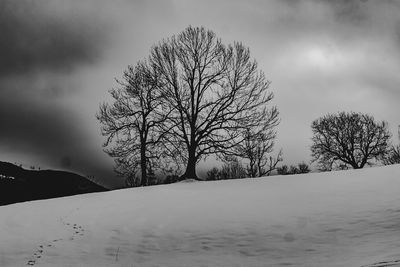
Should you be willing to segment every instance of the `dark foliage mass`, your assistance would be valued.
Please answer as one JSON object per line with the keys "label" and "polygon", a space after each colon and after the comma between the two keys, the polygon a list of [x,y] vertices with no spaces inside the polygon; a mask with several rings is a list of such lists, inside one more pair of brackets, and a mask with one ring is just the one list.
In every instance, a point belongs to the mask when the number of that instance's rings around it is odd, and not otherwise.
{"label": "dark foliage mass", "polygon": [[3,205],[26,201],[68,196],[79,194],[97,192],[107,191],[107,189],[93,182],[82,176],[69,172],[49,170],[26,170],[13,164],[5,162],[0,162],[0,205]]}
{"label": "dark foliage mass", "polygon": [[313,143],[311,147],[313,160],[319,163],[321,169],[328,170],[339,166],[340,164],[349,166],[355,169],[363,168],[366,164],[370,164],[374,161],[379,161],[388,153],[389,140],[391,136],[388,130],[388,124],[384,121],[380,122],[376,122],[372,116],[366,114],[351,112],[349,113],[343,112],[336,114],[329,114],[312,122],[312,126],[313,135],[312,139]]}
{"label": "dark foliage mass", "polygon": [[178,175],[167,175],[163,181],[159,181],[159,183],[164,184],[168,184],[175,183],[181,181],[182,181],[182,177]]}
{"label": "dark foliage mass", "polygon": [[311,171],[308,164],[304,163],[299,163],[297,166],[293,165],[287,166],[289,165],[282,165],[282,166],[277,168],[277,173],[280,175],[284,175],[299,174],[308,173]]}
{"label": "dark foliage mass", "polygon": [[240,162],[237,158],[230,158],[229,161],[225,161],[225,162],[220,169],[216,167],[213,168],[207,172],[207,180],[219,180],[234,179],[238,179],[247,177],[247,173],[246,169]]}
{"label": "dark foliage mass", "polygon": [[88,19],[83,12],[77,11],[72,19],[52,13],[44,11],[40,4],[46,4],[45,1],[24,1],[2,0],[0,3],[0,32],[2,33],[0,39],[0,53],[1,57],[0,68],[0,77],[18,74],[28,73],[36,70],[65,71],[69,71],[77,65],[84,63],[91,63],[100,57],[100,50],[105,42],[104,25],[95,18]]}
{"label": "dark foliage mass", "polygon": [[[242,162],[239,157],[231,156],[225,156],[224,163],[221,168],[214,167],[207,172],[206,180],[215,180],[236,179],[245,178],[247,177],[252,178],[265,176],[269,176],[272,172],[278,168],[277,165],[282,159],[282,154],[281,150],[276,158],[271,156],[266,158],[262,157],[252,162],[247,159],[249,158],[241,157],[247,160],[246,164]],[[260,164],[261,161],[265,161],[265,164]],[[257,155],[260,156],[260,154]]]}

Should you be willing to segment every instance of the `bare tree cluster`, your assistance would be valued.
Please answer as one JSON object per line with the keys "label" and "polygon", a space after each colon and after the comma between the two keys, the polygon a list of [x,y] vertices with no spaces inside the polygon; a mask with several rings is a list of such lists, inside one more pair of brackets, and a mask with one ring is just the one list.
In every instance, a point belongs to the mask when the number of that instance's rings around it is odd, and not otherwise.
{"label": "bare tree cluster", "polygon": [[326,170],[331,169],[336,165],[341,165],[350,166],[355,169],[363,168],[366,164],[370,164],[374,161],[378,161],[388,152],[389,140],[391,138],[386,121],[376,122],[372,116],[360,113],[350,112],[351,113],[341,112],[337,114],[329,114],[312,122],[312,127],[313,135],[312,139],[313,143],[311,147],[313,160],[318,162],[321,168]]}
{"label": "bare tree cluster", "polygon": [[129,183],[137,185],[149,185],[148,172],[162,161],[170,160],[184,165],[185,171],[181,178],[197,179],[196,168],[198,161],[212,154],[219,156],[232,155],[237,146],[245,142],[246,136],[242,133],[256,128],[257,135],[253,136],[260,143],[251,167],[264,176],[272,166],[276,165],[275,160],[268,163],[267,156],[272,150],[274,134],[272,130],[278,123],[278,112],[276,108],[268,106],[274,95],[269,90],[270,83],[258,68],[256,61],[251,58],[249,49],[237,42],[232,45],[224,45],[214,32],[200,27],[188,27],[184,31],[153,46],[147,60],[139,63],[134,67],[130,66],[124,73],[124,82],[117,81],[121,87],[110,90],[115,103],[101,105],[98,117],[102,125],[102,134],[107,137],[105,144],[107,153],[116,159],[117,171],[126,176],[130,176]]}
{"label": "bare tree cluster", "polygon": [[[225,162],[221,170],[215,168],[208,172],[209,179],[220,179],[269,176],[275,169],[282,174],[310,172],[309,166],[305,164],[277,167],[282,160],[282,150],[276,156],[272,155],[276,135],[275,128],[279,122],[277,108],[269,105],[274,96],[269,89],[270,83],[259,69],[256,61],[251,58],[249,49],[239,42],[227,45],[223,44],[215,33],[202,27],[189,27],[180,33],[163,40],[152,47],[148,58],[126,69],[121,80],[117,80],[118,86],[109,91],[114,102],[101,104],[97,117],[101,124],[101,132],[106,138],[104,145],[107,153],[116,160],[116,172],[125,177],[127,186],[144,186],[158,183],[156,173],[160,170],[168,174],[167,183],[189,178],[197,179],[196,166],[199,161],[213,155],[221,159],[232,159]],[[389,142],[390,136],[386,121],[376,122],[371,115],[352,112],[341,112],[321,117],[312,123],[312,156],[322,170],[357,168],[380,161],[386,164],[400,163],[400,146],[390,146]]]}

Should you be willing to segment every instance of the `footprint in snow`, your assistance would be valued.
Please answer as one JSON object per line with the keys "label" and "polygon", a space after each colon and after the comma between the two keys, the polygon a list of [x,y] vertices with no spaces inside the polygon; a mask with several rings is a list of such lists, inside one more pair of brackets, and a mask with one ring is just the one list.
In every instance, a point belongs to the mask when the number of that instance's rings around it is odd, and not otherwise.
{"label": "footprint in snow", "polygon": [[369,265],[365,265],[361,267],[395,267],[399,266],[400,267],[400,260],[393,260],[391,261],[384,261],[376,263]]}

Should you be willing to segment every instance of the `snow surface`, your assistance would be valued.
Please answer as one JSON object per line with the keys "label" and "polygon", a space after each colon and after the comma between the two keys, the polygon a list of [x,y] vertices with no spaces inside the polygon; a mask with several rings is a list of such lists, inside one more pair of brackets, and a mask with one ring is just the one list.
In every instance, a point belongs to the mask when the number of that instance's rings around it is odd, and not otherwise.
{"label": "snow surface", "polygon": [[305,266],[309,267],[344,266],[394,266],[400,258],[400,165],[367,169],[314,174],[209,182],[180,183],[169,185],[122,190],[16,204],[0,207],[0,266],[135,266],[191,266]]}

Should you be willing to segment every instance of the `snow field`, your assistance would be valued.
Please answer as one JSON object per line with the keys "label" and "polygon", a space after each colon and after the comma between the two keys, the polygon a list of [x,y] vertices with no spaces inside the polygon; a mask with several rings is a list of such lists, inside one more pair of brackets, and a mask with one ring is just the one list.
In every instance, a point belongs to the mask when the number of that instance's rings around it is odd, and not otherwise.
{"label": "snow field", "polygon": [[16,204],[0,207],[0,266],[150,266],[308,266],[347,266],[394,266],[400,258],[400,165],[358,170],[288,176],[277,176],[254,179],[185,183],[122,190]]}

